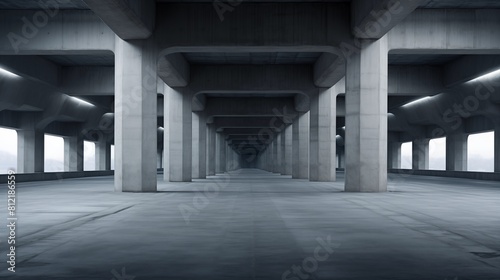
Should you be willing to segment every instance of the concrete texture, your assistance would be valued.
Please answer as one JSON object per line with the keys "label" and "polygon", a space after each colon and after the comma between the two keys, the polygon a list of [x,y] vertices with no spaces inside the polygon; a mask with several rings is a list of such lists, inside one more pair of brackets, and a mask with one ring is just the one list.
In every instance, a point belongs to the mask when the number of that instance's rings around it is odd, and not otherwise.
{"label": "concrete texture", "polygon": [[[377,280],[452,279],[497,280],[500,265],[498,228],[500,207],[498,183],[428,177],[406,176],[390,176],[388,193],[364,194],[343,192],[343,173],[337,174],[338,182],[330,183],[308,182],[257,170],[244,169],[221,176],[180,184],[158,181],[158,192],[138,194],[114,192],[113,177],[75,179],[52,182],[18,183],[19,198],[18,259],[16,276],[0,271],[2,279],[111,279],[123,273],[136,279],[281,279],[301,278],[293,274],[292,266],[300,267],[300,272],[312,279],[372,279]],[[4,209],[6,201],[1,199],[0,207]],[[5,260],[5,246],[0,251]],[[315,252],[322,260],[315,261]]]}

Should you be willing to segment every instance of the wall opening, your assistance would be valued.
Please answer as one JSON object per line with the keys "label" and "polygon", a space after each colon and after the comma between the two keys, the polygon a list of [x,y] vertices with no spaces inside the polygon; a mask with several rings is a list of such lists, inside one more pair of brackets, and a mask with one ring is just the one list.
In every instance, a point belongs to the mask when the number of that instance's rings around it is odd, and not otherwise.
{"label": "wall opening", "polygon": [[401,169],[412,169],[412,142],[405,142],[407,143],[402,143],[401,148]]}
{"label": "wall opening", "polygon": [[473,134],[469,135],[468,139],[467,156],[467,171],[494,172],[494,132],[490,132],[481,133]]}
{"label": "wall opening", "polygon": [[0,127],[0,137],[1,141],[0,150],[0,174],[7,174],[9,170],[17,171],[17,134],[16,130],[4,128]]}
{"label": "wall opening", "polygon": [[439,138],[431,139],[429,142],[429,170],[446,170],[446,137],[441,137],[443,138]]}
{"label": "wall opening", "polygon": [[95,144],[94,142],[86,141],[84,141],[84,171],[94,171],[96,170],[95,161],[96,157]]}
{"label": "wall opening", "polygon": [[44,136],[44,172],[57,172],[64,171],[64,141],[63,137],[46,134]]}

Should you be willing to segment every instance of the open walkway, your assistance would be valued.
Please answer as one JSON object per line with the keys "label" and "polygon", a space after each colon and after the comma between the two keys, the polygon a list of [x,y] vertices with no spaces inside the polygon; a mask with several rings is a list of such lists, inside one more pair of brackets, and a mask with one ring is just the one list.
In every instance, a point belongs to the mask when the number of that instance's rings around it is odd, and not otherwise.
{"label": "open walkway", "polygon": [[[113,192],[113,177],[88,178],[46,182],[18,183],[18,240],[16,274],[6,273],[6,226],[1,227],[1,277],[7,279],[190,279],[361,279],[372,280],[449,279],[466,280],[500,279],[500,184],[496,182],[414,176],[400,177],[392,175],[388,193],[343,193],[343,174],[339,173],[337,183],[314,183],[252,169],[238,171],[188,183],[169,183],[159,180],[158,193],[127,193]],[[6,199],[0,199],[0,209],[6,209]],[[6,197],[6,185],[1,185],[2,197]],[[6,210],[2,210],[0,219],[6,221]]]}

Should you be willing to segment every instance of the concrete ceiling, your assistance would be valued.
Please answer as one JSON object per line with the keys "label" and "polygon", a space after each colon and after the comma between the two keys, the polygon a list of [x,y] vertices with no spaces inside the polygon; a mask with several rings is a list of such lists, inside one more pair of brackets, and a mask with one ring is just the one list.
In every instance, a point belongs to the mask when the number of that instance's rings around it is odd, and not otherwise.
{"label": "concrete ceiling", "polygon": [[55,55],[41,56],[59,65],[64,66],[114,66],[114,56],[111,52],[110,54],[88,55]]}
{"label": "concrete ceiling", "polygon": [[183,53],[187,61],[192,64],[257,64],[261,65],[266,64],[313,64],[319,57],[322,54],[318,52],[265,52],[251,53],[247,52],[229,53]]}
{"label": "concrete ceiling", "polygon": [[43,9],[48,6],[48,7],[52,8],[55,6],[51,3],[57,2],[59,9],[89,9],[87,5],[81,0],[60,1],[50,0],[0,0],[0,9],[25,9],[38,10]]}
{"label": "concrete ceiling", "polygon": [[421,6],[421,8],[472,8],[476,9],[487,8],[500,8],[500,1],[496,0],[431,0],[425,5]]}
{"label": "concrete ceiling", "polygon": [[450,62],[463,56],[460,55],[436,54],[389,54],[389,64],[392,65],[442,65]]}

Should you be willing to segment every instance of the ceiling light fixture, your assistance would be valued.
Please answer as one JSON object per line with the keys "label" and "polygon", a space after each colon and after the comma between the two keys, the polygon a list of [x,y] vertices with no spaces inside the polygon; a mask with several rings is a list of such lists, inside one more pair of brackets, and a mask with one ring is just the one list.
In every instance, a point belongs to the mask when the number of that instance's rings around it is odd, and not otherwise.
{"label": "ceiling light fixture", "polygon": [[18,75],[11,72],[3,68],[0,68],[0,75],[1,75],[13,78],[18,78],[21,76],[18,76]]}
{"label": "ceiling light fixture", "polygon": [[419,104],[429,100],[430,99],[432,98],[428,96],[421,98],[410,102],[403,105],[400,107],[407,107]]}
{"label": "ceiling light fixture", "polygon": [[486,80],[500,77],[500,69],[499,69],[486,74],[480,76],[469,81],[468,83],[475,82],[482,80]]}
{"label": "ceiling light fixture", "polygon": [[91,103],[76,97],[71,96],[71,98],[77,101],[82,104],[91,106],[95,106],[95,105]]}

